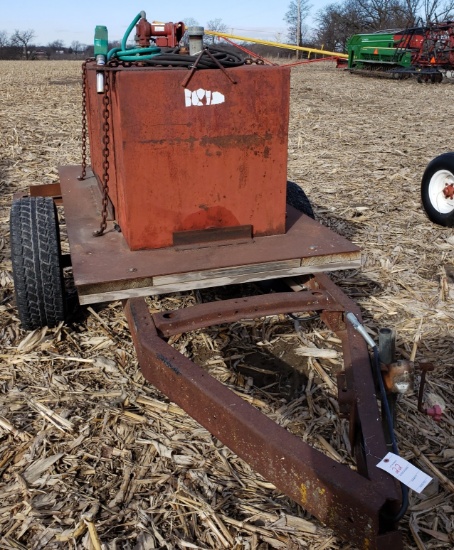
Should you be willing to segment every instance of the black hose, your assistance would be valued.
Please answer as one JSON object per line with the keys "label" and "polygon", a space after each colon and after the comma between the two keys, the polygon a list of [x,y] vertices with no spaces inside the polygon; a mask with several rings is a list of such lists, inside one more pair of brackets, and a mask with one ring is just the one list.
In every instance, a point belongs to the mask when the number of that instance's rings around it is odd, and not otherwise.
{"label": "black hose", "polygon": [[[377,346],[373,346],[374,366],[379,385],[381,396],[382,406],[384,409],[390,435],[392,448],[393,452],[399,457],[399,453],[395,436],[393,423],[393,419],[389,405],[380,368],[379,352]],[[393,516],[384,515],[385,518],[391,521],[396,522],[400,521],[405,514],[407,510],[409,502],[408,499],[408,487],[401,482],[400,482],[402,497],[402,503],[399,512]]]}
{"label": "black hose", "polygon": [[286,314],[293,320],[295,321],[304,322],[317,319],[319,318],[319,313],[308,316],[304,317],[298,317],[295,315],[291,313]]}
{"label": "black hose", "polygon": [[301,331],[301,322],[306,322],[319,318],[319,314],[318,313],[305,317],[298,317],[291,313],[286,314],[293,320],[295,332],[298,333]]}
{"label": "black hose", "polygon": [[[183,67],[192,68],[199,56],[191,56],[179,53],[179,46],[160,54],[156,55],[151,58],[146,60],[141,60],[139,56],[137,60],[143,65],[150,66],[177,67]],[[244,59],[239,55],[211,46],[206,48],[214,59],[224,68],[236,67],[245,64]],[[218,64],[207,54],[203,54],[197,62],[197,69],[212,69],[219,68]]]}

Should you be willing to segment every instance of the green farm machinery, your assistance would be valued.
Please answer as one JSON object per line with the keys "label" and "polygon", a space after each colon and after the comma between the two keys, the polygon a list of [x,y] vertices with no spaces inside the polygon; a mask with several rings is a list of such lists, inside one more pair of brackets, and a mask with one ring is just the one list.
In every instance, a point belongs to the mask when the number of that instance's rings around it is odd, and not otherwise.
{"label": "green farm machinery", "polygon": [[348,67],[351,72],[371,76],[379,76],[400,79],[416,76],[419,82],[440,83],[445,73],[454,69],[454,21],[446,22],[401,30],[352,35],[348,42]]}

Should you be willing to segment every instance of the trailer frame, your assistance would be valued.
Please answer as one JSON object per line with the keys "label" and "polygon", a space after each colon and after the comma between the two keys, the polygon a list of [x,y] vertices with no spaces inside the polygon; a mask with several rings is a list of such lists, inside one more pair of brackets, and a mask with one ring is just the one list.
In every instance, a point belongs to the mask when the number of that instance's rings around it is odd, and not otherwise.
{"label": "trailer frame", "polygon": [[[364,340],[344,318],[351,311],[361,320],[360,310],[323,271],[360,266],[360,249],[314,220],[288,207],[287,232],[283,235],[250,239],[243,236],[231,239],[225,238],[201,245],[188,244],[160,250],[129,251],[111,219],[104,237],[92,237],[98,222],[102,199],[95,176],[89,173],[87,180],[79,181],[80,166],[60,167],[60,184],[34,186],[29,189],[30,197],[51,196],[57,204],[63,204],[71,253],[61,264],[73,266],[75,284],[83,304],[122,299],[141,370],[145,378],[284,493],[347,541],[368,550],[402,549],[401,535],[393,519],[400,506],[400,492],[394,479],[376,466],[387,452],[368,349]],[[349,439],[356,461],[356,471],[320,452],[280,426],[169,345],[167,340],[170,336],[218,324],[273,315],[309,311],[318,313],[322,321],[342,342],[343,368],[337,375],[339,412],[349,420]],[[201,304],[176,311],[150,314],[145,299],[148,295],[227,284],[275,279],[287,281],[290,276],[298,281],[291,292],[273,293]],[[119,276],[112,262],[106,266],[106,258],[116,252],[123,276]],[[200,270],[200,264],[208,258],[212,259],[208,269]],[[158,284],[168,276],[173,284]],[[298,245],[302,233],[307,238]],[[166,260],[170,253],[176,260]]]}

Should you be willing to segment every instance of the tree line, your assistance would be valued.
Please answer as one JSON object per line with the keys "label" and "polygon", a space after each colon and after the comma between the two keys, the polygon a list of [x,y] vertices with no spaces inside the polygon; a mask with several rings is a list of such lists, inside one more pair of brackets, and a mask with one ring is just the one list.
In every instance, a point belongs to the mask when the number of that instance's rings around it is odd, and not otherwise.
{"label": "tree line", "polygon": [[348,38],[352,35],[360,33],[367,33],[391,29],[400,30],[454,19],[454,0],[347,0],[334,2],[317,11],[314,16],[315,28],[310,30],[305,23],[312,10],[310,0],[291,0],[285,17],[288,27],[288,41],[300,46],[305,41],[331,51],[345,52]]}
{"label": "tree line", "polygon": [[[454,0],[346,0],[334,2],[317,11],[313,16],[315,23],[314,28],[309,28],[307,21],[313,10],[310,0],[291,0],[283,19],[287,25],[287,40],[289,44],[319,48],[331,51],[345,52],[348,38],[353,34],[373,32],[390,29],[397,30],[454,19]],[[0,59],[23,59],[75,57],[90,57],[93,53],[93,46],[74,41],[67,48],[62,40],[56,40],[44,46],[34,45],[35,33],[32,29],[24,30],[16,30],[10,35],[4,30],[0,30]],[[205,29],[221,32],[226,32],[229,28],[219,18],[206,22]],[[186,26],[200,25],[194,18],[184,18]],[[116,41],[109,44],[110,47],[117,47],[120,43]],[[208,41],[215,41],[211,36]]]}
{"label": "tree line", "polygon": [[93,47],[88,46],[77,41],[73,41],[70,46],[66,46],[62,40],[56,40],[45,45],[38,45],[34,43],[35,36],[35,31],[31,29],[23,30],[16,29],[10,36],[5,30],[0,30],[0,59],[45,59],[68,57],[82,57],[91,55],[93,52]]}

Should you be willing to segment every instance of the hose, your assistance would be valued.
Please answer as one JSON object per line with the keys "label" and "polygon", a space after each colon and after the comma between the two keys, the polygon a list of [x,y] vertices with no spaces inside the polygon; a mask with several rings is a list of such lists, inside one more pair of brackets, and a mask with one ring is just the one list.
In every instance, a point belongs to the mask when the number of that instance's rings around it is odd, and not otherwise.
{"label": "hose", "polygon": [[[399,456],[399,451],[398,449],[394,431],[393,420],[381,372],[378,346],[374,345],[373,349],[374,359],[374,365],[377,379],[378,379],[381,396],[382,405],[384,409],[391,440],[392,450],[395,455]],[[402,497],[402,501],[400,510],[396,515],[392,516],[385,515],[386,519],[396,522],[400,521],[406,513],[409,504],[408,497],[408,487],[401,482],[400,482]]]}
{"label": "hose", "polygon": [[[183,55],[179,54],[180,48],[178,47],[172,50],[156,55],[145,61],[145,65],[156,66],[185,67],[189,69],[193,67],[199,55],[195,56]],[[240,55],[211,46],[206,48],[222,67],[226,68],[242,66],[245,62]],[[202,55],[197,63],[197,69],[212,69],[219,68],[216,62],[211,59],[209,55]]]}
{"label": "hose", "polygon": [[[353,313],[349,312],[345,317],[352,325],[355,330],[360,333],[369,346],[372,348],[374,360],[373,361],[376,377],[378,381],[381,396],[382,406],[384,410],[391,440],[392,450],[395,455],[399,456],[399,453],[394,431],[393,420],[387,397],[380,366],[379,350],[374,341],[367,332],[362,324],[361,324]],[[382,514],[388,521],[396,522],[400,521],[406,512],[409,504],[408,497],[408,487],[400,482],[402,498],[401,508],[396,515],[391,516],[387,514]]]}
{"label": "hose", "polygon": [[114,48],[109,51],[107,57],[108,61],[115,57],[123,61],[141,61],[148,60],[161,53],[161,49],[155,46],[151,46],[142,48],[127,48],[126,44],[130,34],[137,23],[141,18],[145,17],[145,12],[139,12],[128,27],[122,39],[120,48]]}
{"label": "hose", "polygon": [[299,333],[301,330],[301,324],[302,322],[306,322],[319,318],[319,314],[318,313],[305,317],[298,317],[291,313],[286,314],[293,320],[294,328],[296,333]]}

